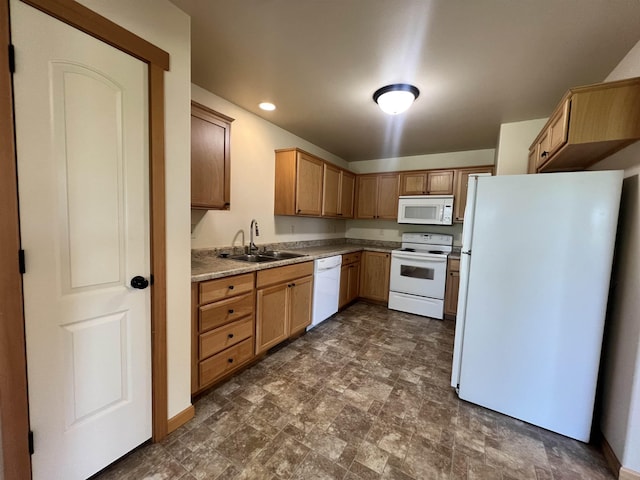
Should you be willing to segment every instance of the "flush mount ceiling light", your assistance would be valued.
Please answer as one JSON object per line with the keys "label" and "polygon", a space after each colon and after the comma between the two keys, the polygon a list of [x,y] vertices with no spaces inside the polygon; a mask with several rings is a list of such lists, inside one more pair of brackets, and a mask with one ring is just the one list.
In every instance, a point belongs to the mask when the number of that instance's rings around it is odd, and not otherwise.
{"label": "flush mount ceiling light", "polygon": [[382,87],[373,94],[373,99],[379,106],[383,112],[392,115],[400,114],[408,109],[419,95],[419,91],[417,87],[409,84],[393,84]]}
{"label": "flush mount ceiling light", "polygon": [[276,107],[273,103],[267,102],[263,102],[259,104],[259,108],[266,111],[272,111],[276,109]]}

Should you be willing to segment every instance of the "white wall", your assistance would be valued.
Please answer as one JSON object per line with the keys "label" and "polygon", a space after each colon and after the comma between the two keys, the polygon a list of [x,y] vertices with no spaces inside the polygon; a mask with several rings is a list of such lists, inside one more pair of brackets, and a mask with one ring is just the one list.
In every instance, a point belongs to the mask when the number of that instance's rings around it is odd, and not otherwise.
{"label": "white wall", "polygon": [[351,162],[349,167],[351,171],[361,174],[382,172],[412,170],[465,167],[490,165],[494,165],[495,149],[485,149],[483,150],[477,150],[410,156],[368,160]]}
{"label": "white wall", "polygon": [[503,175],[526,174],[528,169],[528,159],[529,147],[540,131],[548,119],[546,118],[510,123],[505,123],[501,125],[496,153],[496,175]]}
{"label": "white wall", "polygon": [[[297,147],[343,167],[349,168],[348,164],[338,157],[247,111],[196,85],[192,85],[192,99],[197,102],[234,119],[231,125],[231,195],[229,211],[212,211],[192,210],[191,215],[192,232],[191,241],[192,248],[201,248],[231,245],[239,230],[244,230],[247,244],[249,240],[249,226],[252,219],[256,219],[259,224],[260,237],[255,240],[255,244],[334,238],[343,238],[345,234],[345,221],[287,216],[274,216],[275,149]],[[236,238],[235,246],[241,244],[240,237]]]}
{"label": "white wall", "polygon": [[[640,290],[640,195],[638,186],[640,175],[640,143],[636,143],[595,165],[593,169],[625,168],[625,179],[623,189],[623,199],[619,224],[617,249],[612,280],[613,285],[607,322],[607,341],[604,348],[603,396],[603,410],[600,426],[605,437],[624,468],[640,473],[640,298],[637,294]],[[605,80],[610,81],[640,76],[640,42],[638,42]]]}
{"label": "white wall", "polygon": [[190,18],[167,0],[111,0],[107,2],[100,0],[80,0],[81,3],[168,52],[170,56],[170,71],[165,73],[166,187],[167,266],[167,307],[168,393],[169,418],[176,415],[190,405],[190,254],[189,231],[190,185]]}

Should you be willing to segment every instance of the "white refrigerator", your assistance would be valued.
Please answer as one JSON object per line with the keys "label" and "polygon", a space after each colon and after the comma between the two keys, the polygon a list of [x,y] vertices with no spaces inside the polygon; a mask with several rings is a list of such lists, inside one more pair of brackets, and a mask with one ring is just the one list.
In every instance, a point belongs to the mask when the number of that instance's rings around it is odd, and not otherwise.
{"label": "white refrigerator", "polygon": [[462,399],[575,439],[589,442],[623,176],[623,171],[605,171],[483,177],[470,177],[463,229],[463,241],[460,271],[460,289],[456,324],[451,384]]}

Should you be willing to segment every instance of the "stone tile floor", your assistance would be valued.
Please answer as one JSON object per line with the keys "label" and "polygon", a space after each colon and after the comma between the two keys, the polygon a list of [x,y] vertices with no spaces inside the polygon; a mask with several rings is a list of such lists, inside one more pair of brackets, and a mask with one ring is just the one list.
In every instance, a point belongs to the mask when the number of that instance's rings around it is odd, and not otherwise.
{"label": "stone tile floor", "polygon": [[144,446],[107,469],[95,479],[163,479],[278,480],[282,479],[407,480],[449,479],[453,480],[502,479],[560,480],[613,479],[600,452],[592,447],[460,400],[449,386],[454,322],[427,319],[358,302],[310,332],[268,356],[264,360],[196,400],[196,417],[159,444]]}

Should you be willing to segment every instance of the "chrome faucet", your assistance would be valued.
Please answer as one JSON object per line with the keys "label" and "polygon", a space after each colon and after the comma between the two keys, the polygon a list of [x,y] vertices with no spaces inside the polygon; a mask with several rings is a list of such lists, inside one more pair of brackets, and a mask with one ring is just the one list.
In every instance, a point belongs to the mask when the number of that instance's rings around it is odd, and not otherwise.
{"label": "chrome faucet", "polygon": [[250,233],[249,254],[250,254],[254,251],[258,251],[258,247],[255,244],[253,239],[254,231],[254,226],[255,228],[255,236],[258,237],[259,235],[259,229],[257,221],[253,218],[250,225]]}

